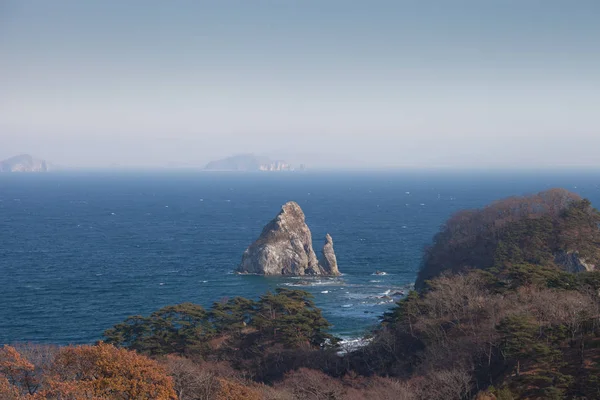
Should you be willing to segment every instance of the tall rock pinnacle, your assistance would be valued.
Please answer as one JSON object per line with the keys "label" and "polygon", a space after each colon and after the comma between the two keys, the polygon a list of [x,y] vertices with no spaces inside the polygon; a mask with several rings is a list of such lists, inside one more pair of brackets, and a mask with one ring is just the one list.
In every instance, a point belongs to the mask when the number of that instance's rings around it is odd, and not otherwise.
{"label": "tall rock pinnacle", "polygon": [[322,254],[319,260],[319,265],[326,275],[340,275],[337,264],[337,259],[334,251],[332,238],[328,233],[325,239],[325,243],[322,250]]}
{"label": "tall rock pinnacle", "polygon": [[[339,275],[330,235],[326,247],[330,244],[327,251],[328,256],[322,258],[327,260],[327,265],[321,266],[312,247],[312,235],[305,221],[305,216],[299,205],[294,202],[287,202],[282,208],[278,216],[266,225],[258,239],[247,248],[242,257],[242,261],[237,270],[240,273],[246,273],[266,275]],[[335,268],[332,268],[331,260],[333,260]]]}

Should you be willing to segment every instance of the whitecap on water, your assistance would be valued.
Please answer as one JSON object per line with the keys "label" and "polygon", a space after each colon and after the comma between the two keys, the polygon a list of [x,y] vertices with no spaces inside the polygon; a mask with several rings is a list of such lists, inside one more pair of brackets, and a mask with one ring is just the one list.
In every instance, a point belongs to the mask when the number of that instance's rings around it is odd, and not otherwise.
{"label": "whitecap on water", "polygon": [[344,308],[349,308],[353,306],[353,304],[345,304],[340,307]]}
{"label": "whitecap on water", "polygon": [[369,343],[373,339],[369,338],[359,338],[344,338],[338,343],[340,350],[336,353],[340,356],[354,351],[359,349],[369,344]]}
{"label": "whitecap on water", "polygon": [[328,291],[321,291],[322,294],[327,294],[330,292]]}

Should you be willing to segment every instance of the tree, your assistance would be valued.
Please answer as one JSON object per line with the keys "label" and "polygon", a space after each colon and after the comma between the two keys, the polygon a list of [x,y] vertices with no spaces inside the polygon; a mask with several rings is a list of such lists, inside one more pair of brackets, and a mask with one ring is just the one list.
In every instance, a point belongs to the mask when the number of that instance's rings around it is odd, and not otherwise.
{"label": "tree", "polygon": [[322,315],[321,310],[317,308],[312,300],[312,295],[305,291],[277,288],[275,294],[269,293],[262,296],[258,302],[256,313],[252,323],[262,334],[263,338],[281,343],[288,347],[296,347],[304,345],[318,347],[327,343],[335,344],[338,340],[326,331],[331,325]]}
{"label": "tree", "polygon": [[4,376],[0,375],[0,398],[4,400],[20,400],[21,397],[18,388],[11,384],[8,379]]}
{"label": "tree", "polygon": [[65,399],[72,398],[80,399],[151,400],[169,400],[176,399],[172,381],[163,368],[155,361],[131,351],[117,348],[108,344],[100,343],[94,346],[82,346],[61,348],[49,372],[48,387],[41,392],[45,398]]}
{"label": "tree", "polygon": [[33,375],[34,369],[34,365],[26,359],[12,346],[5,345],[0,351],[0,377],[4,378],[0,384],[6,387],[7,382],[12,387],[9,391],[14,390],[28,394],[34,394],[37,390],[40,382]]}
{"label": "tree", "polygon": [[215,375],[214,371],[200,365],[187,358],[171,355],[167,355],[163,362],[173,380],[178,400],[213,400],[219,392],[220,387],[218,379]]}
{"label": "tree", "polygon": [[107,343],[114,344],[118,346],[125,347],[145,353],[154,355],[193,352],[201,353],[206,351],[207,340],[214,337],[215,331],[209,320],[209,314],[199,305],[188,303],[184,303],[176,305],[164,307],[153,313],[147,318],[140,316],[133,316],[107,330],[104,334]]}
{"label": "tree", "polygon": [[236,297],[226,301],[214,303],[209,314],[211,320],[214,325],[216,331],[220,333],[234,333],[238,334],[251,323],[254,313],[256,305],[254,301],[240,297]]}

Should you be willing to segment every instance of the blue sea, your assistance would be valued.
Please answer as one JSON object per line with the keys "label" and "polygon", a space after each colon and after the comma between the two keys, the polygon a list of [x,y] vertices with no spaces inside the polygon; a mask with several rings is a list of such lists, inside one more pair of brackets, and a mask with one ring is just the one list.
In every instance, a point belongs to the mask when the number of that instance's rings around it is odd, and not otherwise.
{"label": "blue sea", "polygon": [[[447,218],[460,209],[479,207],[502,197],[527,194],[561,186],[590,199],[595,206],[600,206],[600,174],[592,171],[542,172],[449,172],[421,171],[350,173],[242,173],[162,172],[96,172],[0,175],[0,342],[90,343],[101,338],[103,331],[131,315],[146,315],[165,305],[192,301],[209,307],[212,302],[235,296],[255,297],[279,287],[296,287],[309,291],[332,325],[332,332],[344,338],[356,338],[370,329],[393,303],[390,295],[409,291],[415,278],[424,249]],[[264,225],[278,213],[282,204],[292,199],[301,204],[313,234],[315,251],[320,251],[326,232],[332,235],[342,277],[336,278],[305,279],[240,276],[233,273],[246,247],[258,237]],[[387,275],[374,275],[376,271],[385,271]]]}

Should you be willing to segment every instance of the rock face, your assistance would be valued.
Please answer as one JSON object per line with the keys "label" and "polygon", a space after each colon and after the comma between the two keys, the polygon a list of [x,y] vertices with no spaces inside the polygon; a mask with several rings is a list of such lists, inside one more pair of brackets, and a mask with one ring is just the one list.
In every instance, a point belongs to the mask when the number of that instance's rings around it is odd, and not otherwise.
{"label": "rock face", "polygon": [[[245,273],[267,275],[292,275],[296,276],[311,275],[339,275],[330,235],[326,243],[327,265],[320,265],[312,246],[312,235],[305,221],[305,216],[299,205],[294,202],[288,202],[282,208],[278,216],[266,225],[258,239],[244,252],[241,263],[236,272]],[[335,264],[331,264],[332,259]]]}
{"label": "rock face", "polygon": [[555,263],[563,268],[565,271],[573,273],[595,271],[595,265],[590,263],[586,262],[586,260],[580,257],[578,252],[565,252],[563,251],[555,255]]}
{"label": "rock face", "polygon": [[36,159],[29,155],[25,154],[23,155],[19,155],[0,162],[0,172],[46,172],[49,170],[49,166],[47,162],[43,160]]}
{"label": "rock face", "polygon": [[327,275],[340,275],[337,264],[337,259],[333,247],[333,241],[331,235],[327,234],[325,239],[325,243],[322,252],[321,258],[319,260],[319,264],[323,271],[324,270]]}

